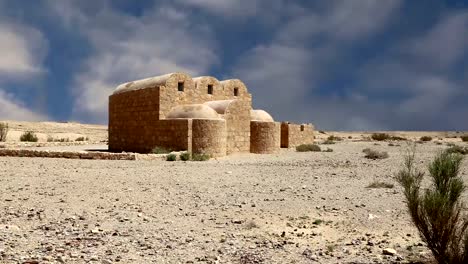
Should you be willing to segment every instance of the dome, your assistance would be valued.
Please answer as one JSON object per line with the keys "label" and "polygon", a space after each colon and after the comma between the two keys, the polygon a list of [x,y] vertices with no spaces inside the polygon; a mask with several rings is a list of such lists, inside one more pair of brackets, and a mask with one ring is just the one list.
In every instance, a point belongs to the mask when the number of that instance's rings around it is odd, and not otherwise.
{"label": "dome", "polygon": [[270,114],[263,110],[251,110],[250,113],[252,122],[253,121],[257,121],[270,122],[274,122],[274,120]]}
{"label": "dome", "polygon": [[183,105],[177,106],[171,109],[171,111],[167,114],[166,118],[169,119],[220,119],[216,111],[210,107],[206,105],[200,104],[193,104],[191,105]]}

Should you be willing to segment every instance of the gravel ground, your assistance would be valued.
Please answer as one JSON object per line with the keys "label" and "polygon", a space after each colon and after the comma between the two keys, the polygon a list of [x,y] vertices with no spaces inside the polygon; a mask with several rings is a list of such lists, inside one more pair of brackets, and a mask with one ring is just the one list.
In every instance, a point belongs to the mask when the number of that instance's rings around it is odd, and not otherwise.
{"label": "gravel ground", "polygon": [[[425,258],[429,255],[408,218],[401,189],[392,178],[401,165],[404,146],[390,146],[386,143],[360,142],[341,142],[321,148],[333,148],[333,152],[298,153],[292,150],[284,150],[274,155],[237,155],[204,162],[128,161],[75,160],[31,158],[0,158],[0,263],[7,263],[396,263]],[[418,163],[423,170],[436,152],[446,146],[430,142],[418,145]],[[361,150],[368,147],[388,152],[391,157],[381,160],[365,159]],[[396,187],[374,189],[365,187],[375,181],[393,183]],[[461,173],[467,179],[468,163],[465,159]]]}

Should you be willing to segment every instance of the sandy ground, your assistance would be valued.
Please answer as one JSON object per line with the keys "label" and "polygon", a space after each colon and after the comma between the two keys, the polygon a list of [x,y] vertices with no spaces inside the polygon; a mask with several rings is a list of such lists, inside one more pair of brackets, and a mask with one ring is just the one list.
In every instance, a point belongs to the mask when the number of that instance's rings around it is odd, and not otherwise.
{"label": "sandy ground", "polygon": [[[332,148],[333,152],[298,153],[293,150],[284,150],[274,155],[237,155],[204,162],[126,161],[107,161],[23,158],[0,158],[0,263],[382,263],[407,262],[413,258],[423,258],[429,254],[409,220],[400,187],[394,182],[393,177],[401,164],[405,143],[397,142],[401,146],[390,146],[385,142],[346,141],[320,146]],[[423,170],[436,152],[447,146],[433,142],[418,144],[418,164]],[[382,160],[365,159],[362,150],[367,147],[389,152],[390,157]],[[396,187],[379,189],[365,188],[374,181],[394,183]],[[468,161],[465,160],[460,174],[468,181]],[[396,255],[386,255],[382,252],[387,248],[395,249]],[[467,145],[458,139],[458,144]]]}

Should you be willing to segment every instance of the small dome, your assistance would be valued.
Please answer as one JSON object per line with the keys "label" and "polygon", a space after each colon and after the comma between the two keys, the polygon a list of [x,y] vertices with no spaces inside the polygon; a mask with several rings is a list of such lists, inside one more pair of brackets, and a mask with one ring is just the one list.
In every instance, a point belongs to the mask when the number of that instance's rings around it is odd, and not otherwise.
{"label": "small dome", "polygon": [[253,121],[257,121],[270,122],[274,122],[274,120],[270,114],[263,110],[251,110],[250,113],[252,122]]}
{"label": "small dome", "polygon": [[219,116],[215,110],[210,107],[206,105],[200,104],[194,104],[190,105],[182,105],[174,107],[167,115],[166,118],[169,119],[219,119]]}

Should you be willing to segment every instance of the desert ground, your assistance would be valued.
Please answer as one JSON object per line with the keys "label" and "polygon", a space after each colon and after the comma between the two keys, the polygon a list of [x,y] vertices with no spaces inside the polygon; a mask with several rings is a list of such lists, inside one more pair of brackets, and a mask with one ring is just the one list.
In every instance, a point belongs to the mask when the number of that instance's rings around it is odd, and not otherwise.
{"label": "desert ground", "polygon": [[[293,149],[282,149],[279,153],[269,155],[241,154],[200,162],[192,162],[155,160],[117,161],[39,158],[0,157],[0,263],[264,263],[406,263],[430,260],[430,254],[411,223],[405,205],[401,188],[393,178],[401,167],[407,143],[403,141],[373,141],[369,139],[371,132],[345,132],[317,131],[317,142],[323,150],[330,148],[333,152],[297,152]],[[47,148],[66,149],[105,143],[107,132],[104,126],[84,125],[76,123],[34,123],[9,121],[11,132],[2,148]],[[458,136],[461,132],[390,132],[415,141],[424,135],[433,136],[433,141],[416,143],[418,167],[423,171],[437,152],[447,148],[448,143],[467,146]],[[388,152],[389,158],[377,160],[366,159],[362,151],[365,147]],[[26,130],[32,130],[41,135],[38,143],[20,143],[17,138]],[[322,144],[331,134],[344,139],[333,144]],[[468,181],[468,160],[465,159],[461,171],[462,178]],[[367,188],[374,182],[388,183],[387,188]],[[46,142],[51,136],[59,139],[68,137],[70,142]],[[88,137],[86,142],[73,142],[77,136]],[[430,184],[426,176],[425,185]]]}

